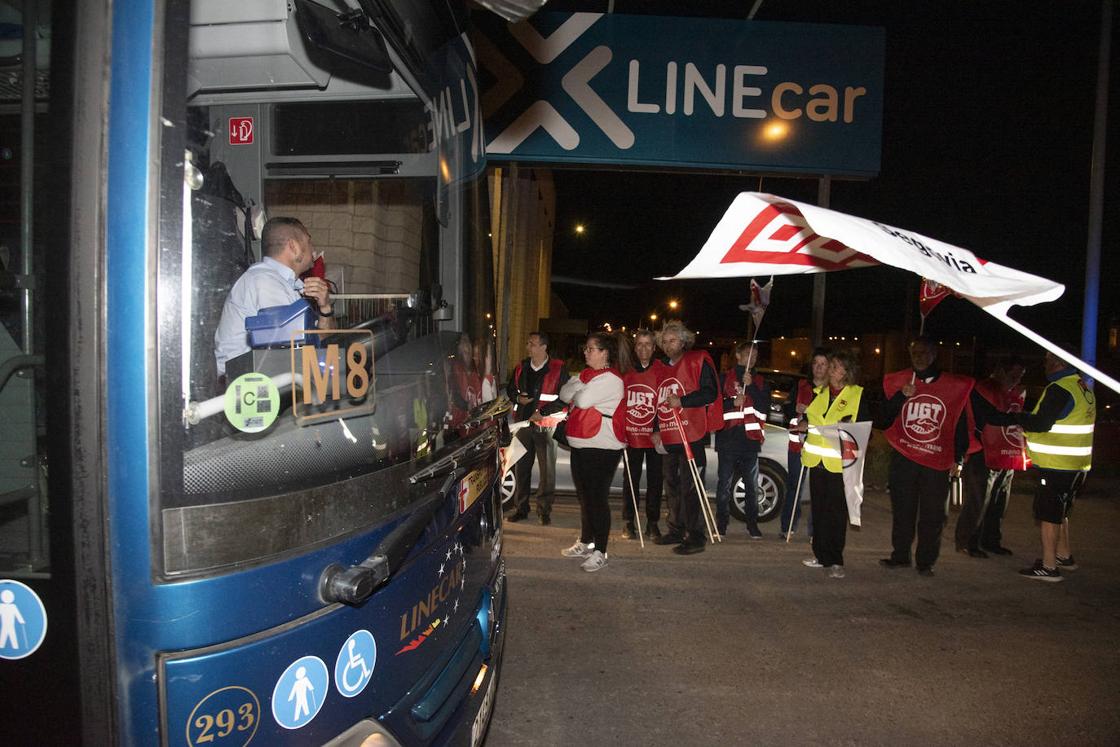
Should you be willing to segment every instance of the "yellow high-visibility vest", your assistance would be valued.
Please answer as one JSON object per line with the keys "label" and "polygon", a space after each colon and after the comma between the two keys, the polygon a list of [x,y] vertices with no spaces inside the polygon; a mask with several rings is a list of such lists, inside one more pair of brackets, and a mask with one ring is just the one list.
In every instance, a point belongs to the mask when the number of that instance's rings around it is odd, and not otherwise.
{"label": "yellow high-visibility vest", "polygon": [[1092,444],[1096,410],[1094,394],[1084,384],[1075,372],[1050,383],[1032,412],[1037,413],[1038,408],[1050,387],[1059,387],[1069,392],[1075,404],[1069,414],[1055,423],[1051,430],[1041,433],[1025,432],[1028,453],[1033,463],[1041,468],[1072,471],[1077,470],[1088,471],[1091,466]]}
{"label": "yellow high-visibility vest", "polygon": [[842,456],[838,444],[832,439],[827,438],[816,431],[816,426],[837,424],[847,417],[854,421],[857,416],[863,388],[855,385],[845,386],[830,403],[829,399],[830,391],[827,385],[822,387],[805,412],[809,427],[802,453],[802,465],[811,468],[823,464],[826,470],[836,473],[843,472]]}

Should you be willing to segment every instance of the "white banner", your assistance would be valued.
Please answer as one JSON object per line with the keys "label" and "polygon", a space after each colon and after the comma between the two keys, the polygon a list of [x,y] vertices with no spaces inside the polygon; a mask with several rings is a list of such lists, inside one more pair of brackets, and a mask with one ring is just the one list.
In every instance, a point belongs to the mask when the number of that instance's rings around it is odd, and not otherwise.
{"label": "white banner", "polygon": [[1013,305],[1031,305],[1057,299],[1064,291],[1064,285],[979,258],[970,251],[904,229],[768,194],[745,192],[737,196],[696,257],[676,276],[664,279],[715,278],[815,273],[861,268],[882,264],[904,269],[945,286],[1119,393],[1119,382],[1006,316]]}
{"label": "white banner", "polygon": [[810,426],[810,430],[819,434],[835,445],[843,465],[843,477],[850,525],[861,526],[861,505],[863,501],[863,473],[867,448],[872,428],[871,421],[853,423],[843,423],[835,425]]}

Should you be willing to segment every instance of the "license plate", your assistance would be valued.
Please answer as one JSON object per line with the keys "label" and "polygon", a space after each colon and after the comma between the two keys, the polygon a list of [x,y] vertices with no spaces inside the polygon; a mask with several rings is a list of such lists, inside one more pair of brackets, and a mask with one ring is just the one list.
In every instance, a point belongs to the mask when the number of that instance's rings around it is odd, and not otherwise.
{"label": "license plate", "polygon": [[497,673],[495,670],[485,693],[481,707],[474,720],[471,732],[471,743],[472,747],[476,747],[480,744],[485,733],[490,714],[493,705],[495,690],[496,692]]}

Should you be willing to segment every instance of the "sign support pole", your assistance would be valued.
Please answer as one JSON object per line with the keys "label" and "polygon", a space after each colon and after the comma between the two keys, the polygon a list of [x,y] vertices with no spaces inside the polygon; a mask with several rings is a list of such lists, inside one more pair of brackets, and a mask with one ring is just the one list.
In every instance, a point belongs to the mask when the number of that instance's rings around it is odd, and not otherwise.
{"label": "sign support pole", "polygon": [[[811,345],[814,349],[821,346],[823,341],[823,328],[826,287],[825,273],[816,273],[813,277]],[[829,208],[830,197],[831,177],[826,175],[818,178],[818,196],[817,205],[824,208]]]}

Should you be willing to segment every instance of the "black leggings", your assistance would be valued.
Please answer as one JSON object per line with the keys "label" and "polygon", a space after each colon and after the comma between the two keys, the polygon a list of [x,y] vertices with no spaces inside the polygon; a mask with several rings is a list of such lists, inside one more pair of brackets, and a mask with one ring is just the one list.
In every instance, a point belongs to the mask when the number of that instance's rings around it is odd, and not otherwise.
{"label": "black leggings", "polygon": [[591,448],[571,448],[571,470],[581,509],[581,541],[585,543],[594,542],[595,549],[606,552],[611,520],[609,505],[609,491],[623,451]]}
{"label": "black leggings", "polygon": [[843,554],[846,542],[846,534],[849,517],[844,483],[842,473],[834,473],[827,471],[823,465],[808,469],[810,486],[813,529],[812,544],[814,555],[821,564],[827,566],[844,565]]}

